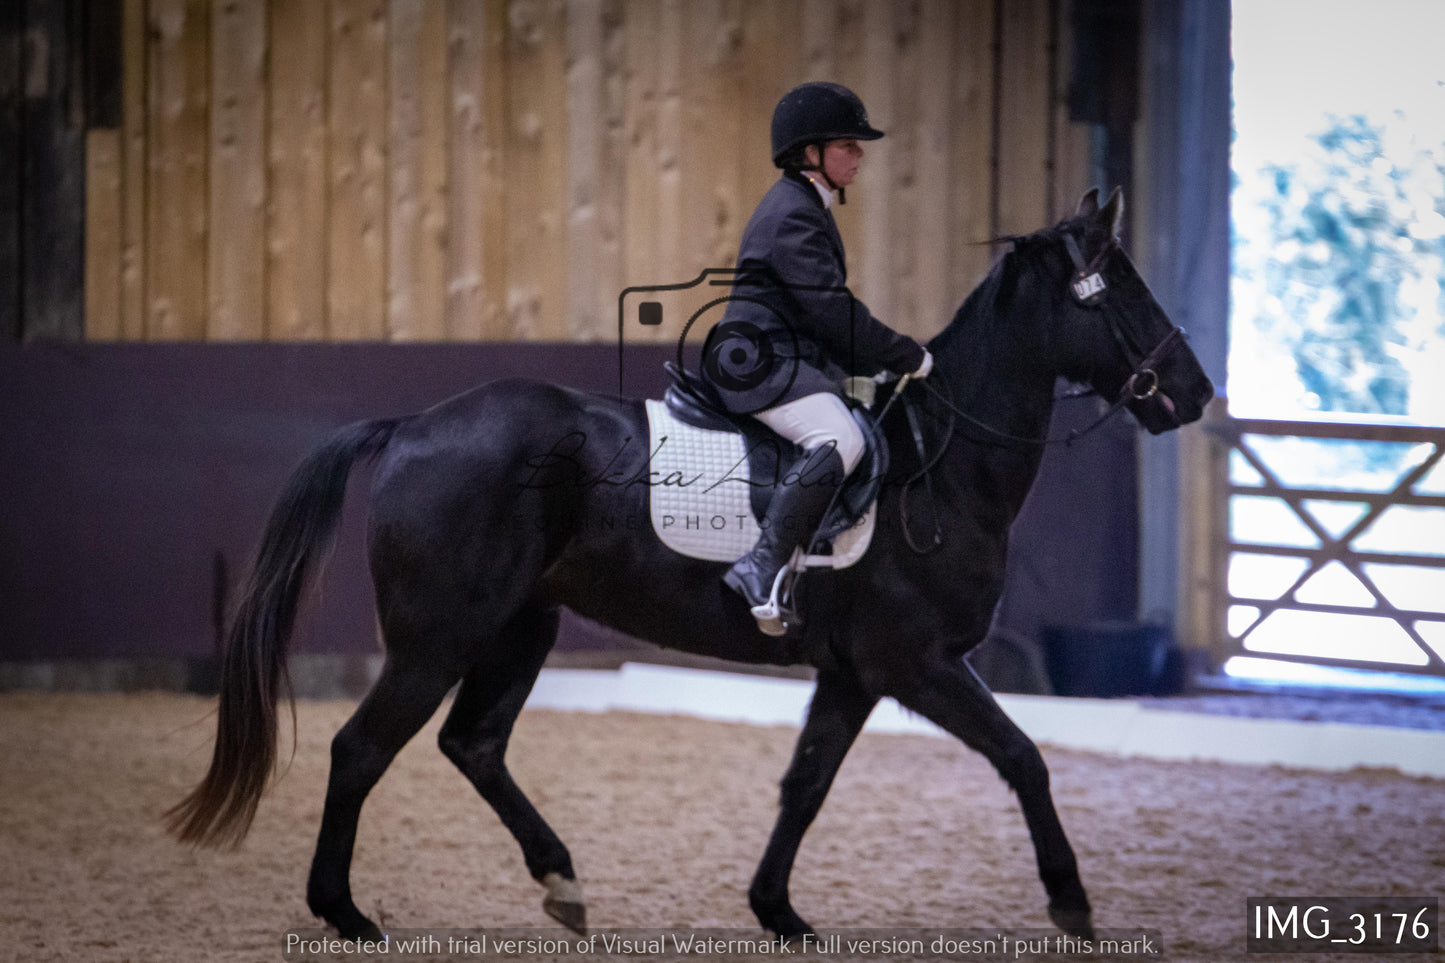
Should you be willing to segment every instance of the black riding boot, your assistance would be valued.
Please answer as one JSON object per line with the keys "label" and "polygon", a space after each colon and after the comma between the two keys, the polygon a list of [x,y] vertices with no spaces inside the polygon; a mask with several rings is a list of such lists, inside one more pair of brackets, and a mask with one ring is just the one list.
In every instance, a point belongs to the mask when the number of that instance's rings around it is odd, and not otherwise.
{"label": "black riding boot", "polygon": [[746,599],[764,634],[779,636],[786,631],[777,612],[769,607],[776,576],[791,558],[796,548],[812,538],[845,475],[844,465],[834,446],[828,445],[805,452],[787,471],[760,524],[761,535],[750,552],[738,559],[724,576],[724,583]]}

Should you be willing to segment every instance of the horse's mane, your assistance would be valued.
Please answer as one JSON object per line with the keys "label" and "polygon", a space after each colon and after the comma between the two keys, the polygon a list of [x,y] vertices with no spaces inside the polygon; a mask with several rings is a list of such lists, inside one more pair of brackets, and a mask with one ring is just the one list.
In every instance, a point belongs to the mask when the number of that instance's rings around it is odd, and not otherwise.
{"label": "horse's mane", "polygon": [[995,324],[1011,315],[1018,292],[1018,283],[1029,260],[1061,238],[1080,218],[1073,217],[1027,235],[1003,236],[984,243],[1009,245],[1009,249],[997,259],[983,279],[967,296],[944,329],[928,343],[929,350],[937,357],[952,360],[956,366],[970,364],[964,359],[976,353],[977,348],[987,342]]}
{"label": "horse's mane", "polygon": [[995,261],[986,275],[965,298],[943,330],[928,343],[929,350],[936,355],[950,355],[960,339],[975,339],[980,321],[993,318],[997,313],[994,307],[1003,286],[1003,274],[1008,269],[1012,251],[1008,251]]}
{"label": "horse's mane", "polygon": [[1008,314],[1016,294],[1020,270],[1018,247],[1023,238],[1003,238],[999,241],[1012,245],[994,263],[981,281],[967,296],[944,329],[928,343],[929,350],[938,358],[964,363],[963,358],[976,353],[977,348],[987,341],[995,322]]}

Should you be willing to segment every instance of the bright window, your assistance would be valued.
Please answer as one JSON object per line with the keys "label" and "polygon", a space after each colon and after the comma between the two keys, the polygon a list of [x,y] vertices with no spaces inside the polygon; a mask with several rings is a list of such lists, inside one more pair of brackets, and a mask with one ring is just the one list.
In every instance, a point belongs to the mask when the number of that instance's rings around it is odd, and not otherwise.
{"label": "bright window", "polygon": [[1229,370],[1230,409],[1238,415],[1278,418],[1319,411],[1398,415],[1421,424],[1445,425],[1445,203],[1445,1],[1428,0],[1238,0],[1233,5],[1234,119],[1233,268]]}
{"label": "bright window", "polygon": [[[1445,54],[1445,1],[1426,0],[1236,0],[1233,6],[1234,114],[1229,405],[1234,416],[1283,420],[1328,416],[1347,421],[1395,420],[1426,426],[1445,426]],[[1301,501],[1294,507],[1264,487],[1255,464],[1243,464],[1243,448],[1233,454],[1233,483],[1262,488],[1232,495],[1229,630],[1244,653],[1225,666],[1232,676],[1323,681],[1321,669],[1267,658],[1272,654],[1407,669],[1445,656],[1445,624],[1436,613],[1444,596],[1445,509],[1434,492],[1445,462],[1407,489],[1413,504],[1395,504],[1371,517],[1366,499],[1393,489],[1413,466],[1438,455],[1439,441],[1407,443],[1282,437],[1249,439],[1252,458]],[[1385,607],[1414,614],[1396,618]]]}

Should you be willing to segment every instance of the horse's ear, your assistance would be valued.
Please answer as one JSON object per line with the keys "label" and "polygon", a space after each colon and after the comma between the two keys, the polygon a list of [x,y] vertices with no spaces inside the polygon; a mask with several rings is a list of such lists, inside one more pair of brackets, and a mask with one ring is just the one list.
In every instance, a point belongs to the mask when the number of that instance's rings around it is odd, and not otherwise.
{"label": "horse's ear", "polygon": [[1118,237],[1123,225],[1124,203],[1122,187],[1115,187],[1102,211],[1098,211],[1098,220],[1109,229],[1109,237]]}
{"label": "horse's ear", "polygon": [[1099,207],[1098,201],[1099,195],[1099,189],[1095,187],[1089,189],[1083,196],[1080,201],[1075,215],[1081,217],[1097,214]]}

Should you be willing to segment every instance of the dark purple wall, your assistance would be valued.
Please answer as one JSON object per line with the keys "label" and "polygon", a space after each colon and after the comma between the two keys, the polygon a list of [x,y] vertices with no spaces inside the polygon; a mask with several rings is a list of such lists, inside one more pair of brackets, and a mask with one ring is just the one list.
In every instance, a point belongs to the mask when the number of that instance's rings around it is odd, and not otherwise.
{"label": "dark purple wall", "polygon": [[[1128,414],[1120,414],[1073,445],[1054,445],[1046,452],[1037,480],[1012,530],[1005,592],[997,614],[996,624],[1035,640],[1044,626],[1075,626],[1104,621],[1133,621],[1137,615],[1139,582],[1139,528],[1137,450],[1141,432]],[[1102,401],[1092,398],[1058,404],[1050,437],[1067,437],[1070,430],[1087,428],[1101,412]]]}
{"label": "dark purple wall", "polygon": [[[207,656],[215,649],[218,582],[238,579],[256,544],[267,513],[289,470],[334,428],[360,418],[415,411],[486,380],[513,375],[538,375],[584,389],[617,392],[617,348],[605,345],[177,345],[0,346],[0,658],[12,660],[121,656]],[[309,651],[366,652],[376,644],[363,551],[364,470],[353,481],[344,524],[318,605],[312,607],[298,647]],[[660,393],[666,348],[628,347],[628,394]]]}
{"label": "dark purple wall", "polygon": [[[284,478],[297,461],[336,427],[357,419],[417,410],[485,380],[514,375],[536,376],[600,392],[617,392],[618,364],[616,345],[0,345],[0,661],[111,657],[204,657],[215,653],[219,589],[240,577]],[[1052,450],[1015,534],[1016,553],[1002,615],[1005,624],[1031,637],[1043,623],[1132,617],[1137,586],[1134,429],[1122,420],[1072,448]],[[357,474],[321,599],[304,618],[299,651],[372,652],[376,639],[362,544],[365,471]],[[669,346],[628,347],[625,392],[658,397]],[[573,623],[563,648],[597,644]],[[1074,402],[1055,431],[1089,415]]]}

